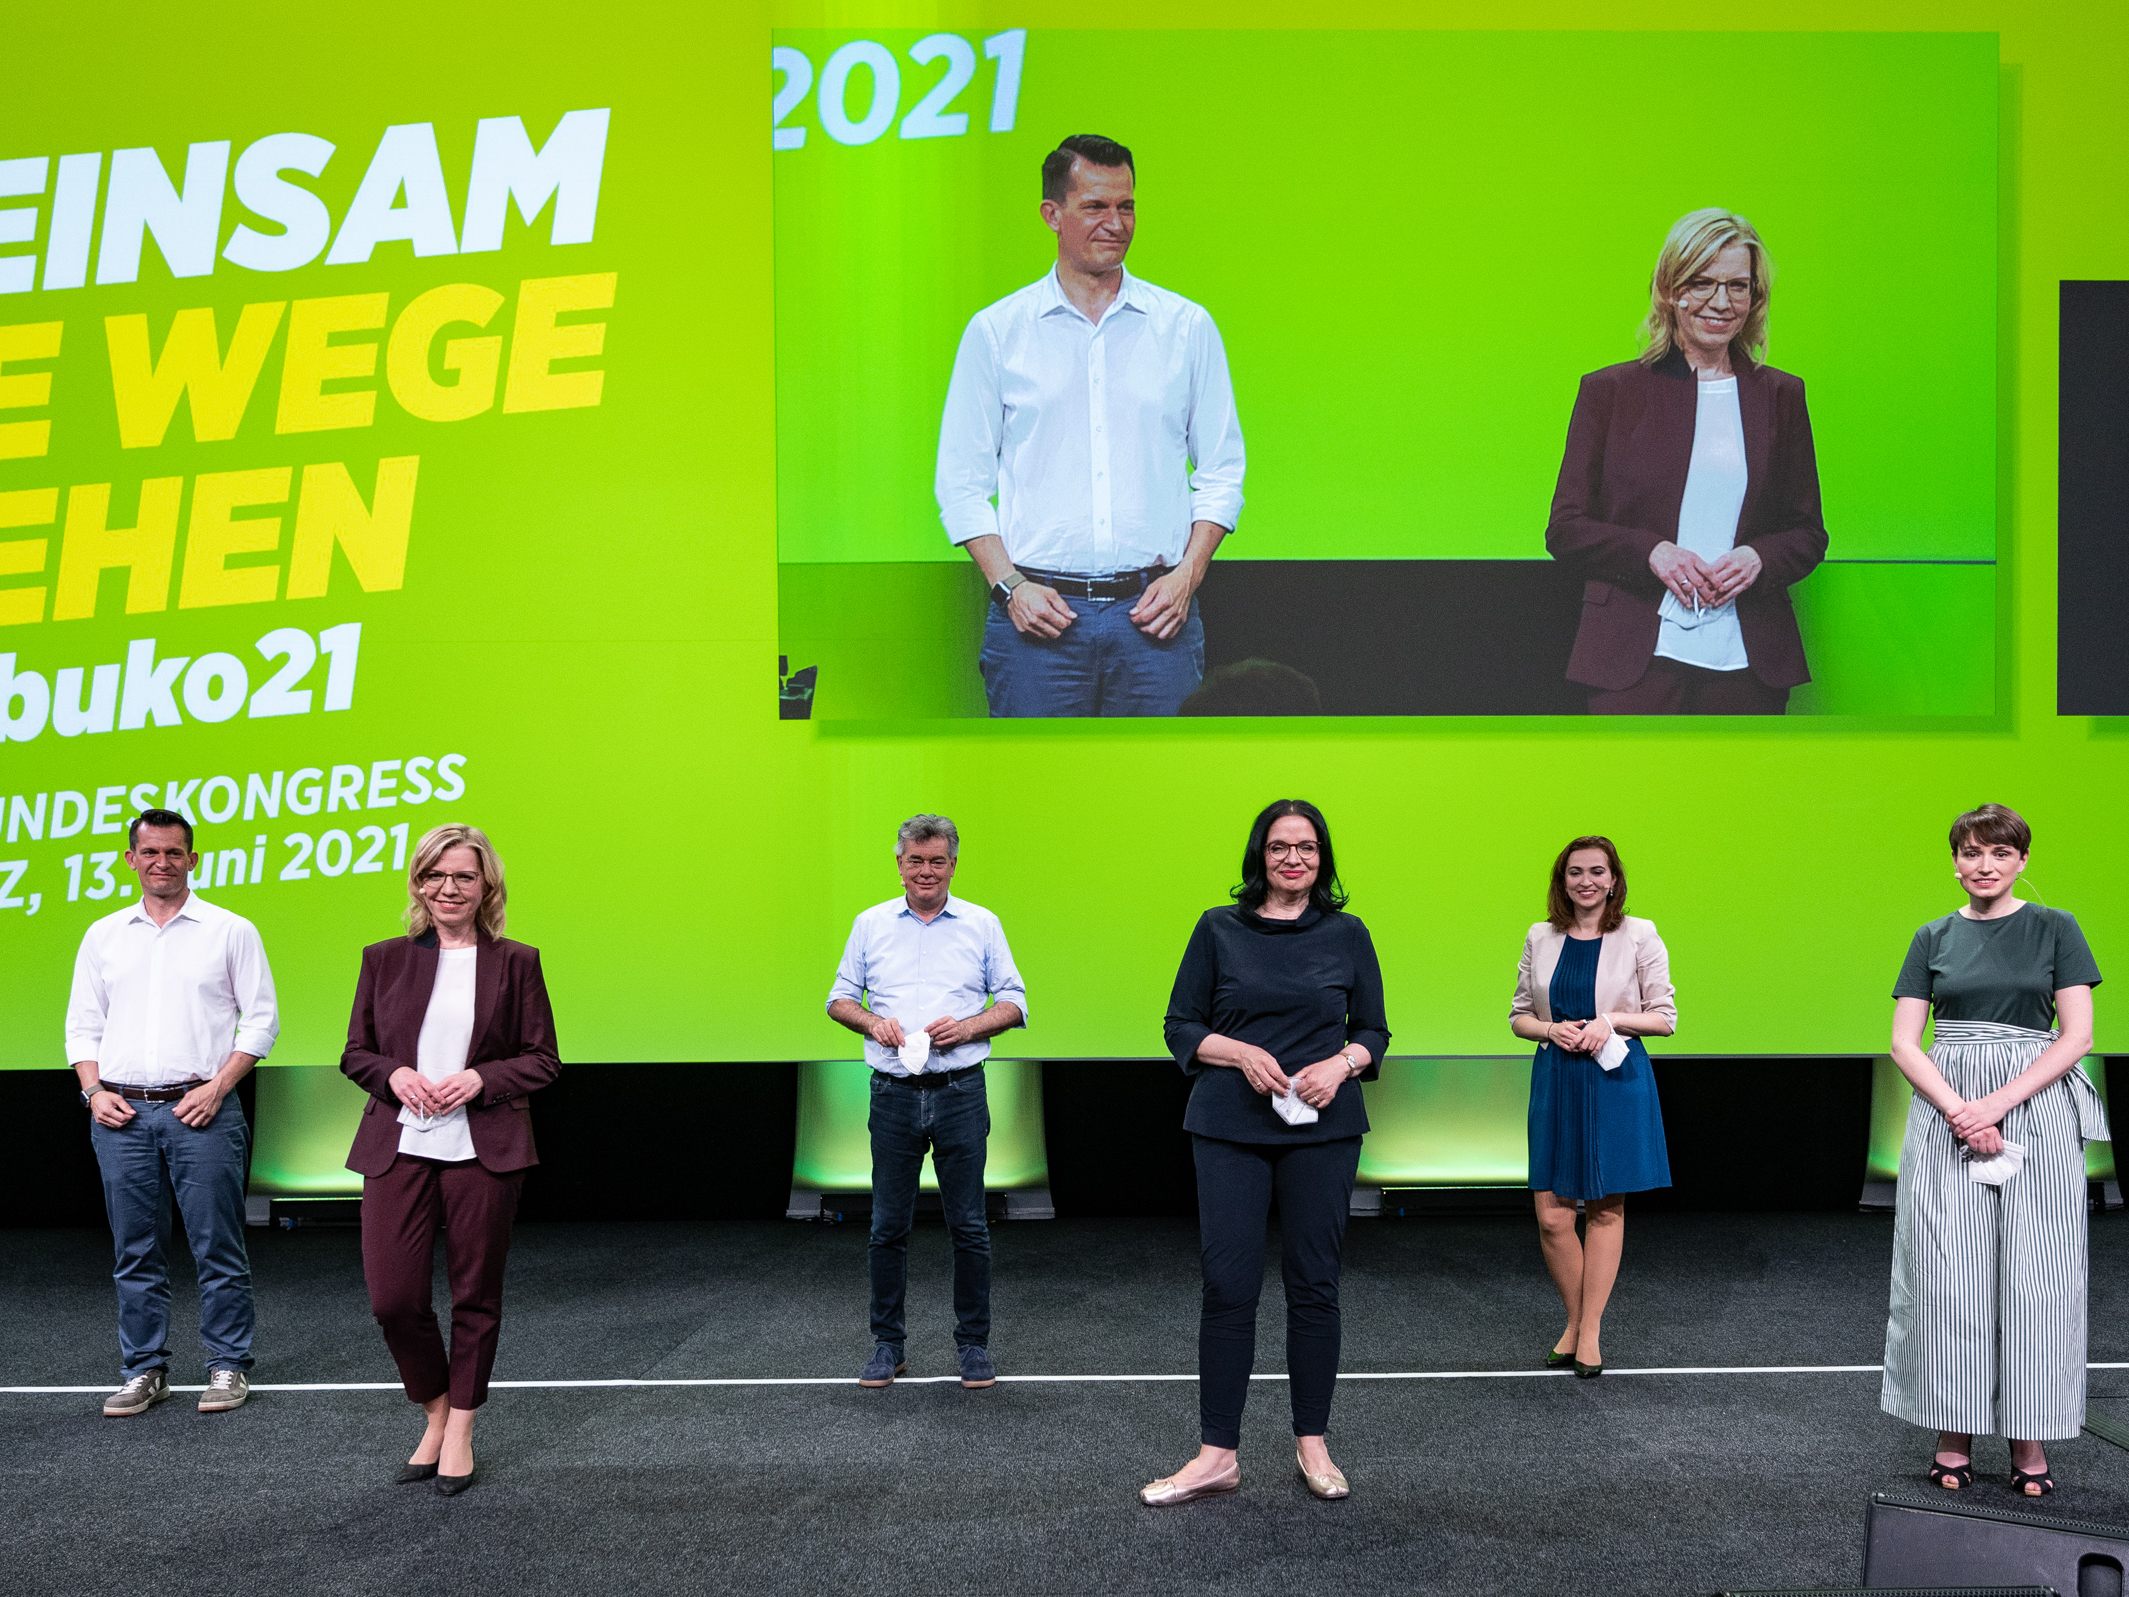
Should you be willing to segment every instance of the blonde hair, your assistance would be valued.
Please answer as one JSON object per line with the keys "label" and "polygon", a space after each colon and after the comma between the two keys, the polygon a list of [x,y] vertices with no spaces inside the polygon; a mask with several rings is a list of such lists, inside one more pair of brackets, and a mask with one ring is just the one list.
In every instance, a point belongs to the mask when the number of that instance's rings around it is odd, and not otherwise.
{"label": "blonde hair", "polygon": [[418,889],[421,880],[451,848],[461,846],[471,849],[478,859],[485,890],[477,914],[479,930],[491,938],[500,938],[504,930],[507,892],[502,861],[483,831],[469,825],[449,823],[433,828],[420,839],[410,860],[408,882],[409,904],[403,915],[409,936],[420,937],[431,929],[432,919]]}
{"label": "blonde hair", "polygon": [[1646,365],[1658,364],[1679,348],[1677,329],[1677,301],[1689,280],[1703,272],[1718,254],[1735,243],[1745,246],[1751,261],[1752,300],[1730,348],[1745,355],[1755,366],[1763,364],[1774,265],[1753,225],[1745,218],[1718,207],[1689,212],[1673,225],[1662,247],[1651,281],[1650,309],[1640,331],[1644,346],[1639,358]]}

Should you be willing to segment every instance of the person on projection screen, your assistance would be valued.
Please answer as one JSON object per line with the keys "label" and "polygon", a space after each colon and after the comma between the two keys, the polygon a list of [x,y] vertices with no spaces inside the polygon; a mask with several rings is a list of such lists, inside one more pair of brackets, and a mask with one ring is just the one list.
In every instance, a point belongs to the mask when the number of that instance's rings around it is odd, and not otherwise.
{"label": "person on projection screen", "polygon": [[1567,675],[1590,690],[1592,713],[1779,714],[1793,689],[1811,679],[1789,590],[1818,567],[1828,547],[1811,427],[1801,379],[1764,364],[1773,267],[1752,224],[1725,209],[1705,209],[1684,215],[1672,228],[1657,259],[1639,359],[1597,370],[1581,379],[1545,535],[1549,554],[1585,579],[1582,609]]}
{"label": "person on projection screen", "polygon": [[[538,950],[504,937],[506,886],[502,862],[483,831],[449,823],[424,835],[410,860],[405,934],[364,948],[341,1069],[369,1094],[346,1165],[365,1177],[360,1215],[363,1265],[372,1305],[410,1400],[424,1408],[425,1433],[396,1478],[401,1485],[432,1481],[439,1495],[454,1496],[473,1482],[473,1421],[486,1400],[499,1337],[501,1294],[513,1223],[527,1170],[537,1162],[528,1097],[557,1078],[560,1066],[552,1012]],[[452,1306],[448,1352],[430,1303],[433,1256],[439,1221],[444,1229]]]}
{"label": "person on projection screen", "polygon": [[[1958,817],[1950,831],[1951,859],[1967,903],[1917,930],[1896,981],[1891,1056],[1913,1088],[1899,1164],[1890,1302],[1880,1405],[1886,1412],[1939,1434],[1926,1477],[1948,1491],[1971,1486],[1975,1433],[2009,1437],[2012,1490],[2036,1498],[2054,1490],[2044,1443],[2077,1437],[2085,1418],[2089,1257],[2085,1144],[2110,1138],[2104,1106],[2080,1063],[2093,1043],[2093,992],[2102,974],[2074,916],[2016,896],[2031,851],[2031,829],[2015,811],[1989,803]],[[1934,1014],[1934,1044],[1925,1052],[1922,1033]]]}
{"label": "person on projection screen", "polygon": [[1054,270],[972,318],[956,355],[942,420],[934,491],[948,536],[973,557],[992,593],[979,660],[993,717],[1174,715],[1202,679],[1205,645],[1196,596],[1215,550],[1240,517],[1245,456],[1224,346],[1209,313],[1186,298],[1133,277],[1123,265],[1135,233],[1135,165],[1130,149],[1105,137],[1075,134],[1044,158],[1041,215],[1057,238]]}

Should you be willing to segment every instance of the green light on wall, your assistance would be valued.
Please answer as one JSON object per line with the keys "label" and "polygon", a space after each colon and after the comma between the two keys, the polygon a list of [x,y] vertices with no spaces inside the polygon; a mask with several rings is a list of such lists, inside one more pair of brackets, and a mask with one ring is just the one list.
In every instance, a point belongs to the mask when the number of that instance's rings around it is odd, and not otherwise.
{"label": "green light on wall", "polygon": [[1371,1130],[1363,1142],[1357,1181],[1372,1186],[1523,1186],[1528,1176],[1527,1112],[1531,1063],[1528,1056],[1436,1059],[1392,1057],[1384,1062],[1381,1078],[1365,1087]]}
{"label": "green light on wall", "polygon": [[270,1197],[336,1197],[360,1195],[363,1177],[344,1166],[367,1095],[360,1087],[334,1067],[268,1065],[257,1071],[255,1140],[251,1174],[251,1191]]}
{"label": "green light on wall", "polygon": [[[871,1068],[862,1061],[807,1062],[799,1067],[798,1116],[792,1179],[794,1186],[829,1192],[869,1191],[871,1172],[868,1126]],[[1038,1188],[1049,1184],[1041,1093],[1040,1063],[993,1059],[984,1068],[992,1127],[987,1149],[985,1184],[992,1191]],[[921,1179],[923,1191],[937,1191],[935,1171],[927,1154]]]}

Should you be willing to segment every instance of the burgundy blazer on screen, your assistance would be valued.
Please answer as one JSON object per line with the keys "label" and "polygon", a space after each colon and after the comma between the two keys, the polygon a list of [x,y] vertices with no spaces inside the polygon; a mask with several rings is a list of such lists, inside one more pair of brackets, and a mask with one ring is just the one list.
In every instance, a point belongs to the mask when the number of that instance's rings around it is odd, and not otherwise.
{"label": "burgundy blazer on screen", "polygon": [[[1628,689],[1643,677],[1658,642],[1663,587],[1648,567],[1649,556],[1659,542],[1674,541],[1691,457],[1699,401],[1697,378],[1676,351],[1653,367],[1629,361],[1584,376],[1575,403],[1546,535],[1548,552],[1585,578],[1583,607],[1567,675],[1569,680],[1600,690]],[[1770,687],[1792,688],[1811,679],[1788,589],[1820,564],[1828,547],[1811,428],[1801,379],[1740,356],[1735,363],[1748,477],[1736,542],[1751,545],[1762,560],[1762,574],[1736,603],[1750,670]]]}
{"label": "burgundy blazer on screen", "polygon": [[[527,1095],[554,1080],[560,1068],[552,1013],[537,950],[526,944],[480,935],[475,965],[475,1013],[467,1064],[483,1078],[482,1093],[465,1107],[478,1162],[499,1175],[537,1164]],[[418,1040],[439,968],[439,944],[433,929],[418,938],[399,937],[365,947],[341,1069],[370,1094],[346,1165],[368,1177],[385,1175],[396,1160],[402,1128],[397,1117],[401,1105],[388,1084],[394,1070],[416,1066]]]}

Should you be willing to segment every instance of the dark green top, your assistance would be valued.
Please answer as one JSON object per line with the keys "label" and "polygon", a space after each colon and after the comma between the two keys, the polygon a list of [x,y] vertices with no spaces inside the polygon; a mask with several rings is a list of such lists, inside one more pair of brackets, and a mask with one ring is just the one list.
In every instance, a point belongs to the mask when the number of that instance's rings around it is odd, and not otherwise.
{"label": "dark green top", "polygon": [[2040,1031],[2052,1030],[2055,1020],[2054,992],[2073,986],[2097,986],[2103,979],[2081,929],[2071,913],[2028,902],[2008,916],[1979,921],[1956,913],[1924,925],[1915,935],[1892,995],[1930,1000],[1937,1018],[2007,1024]]}

